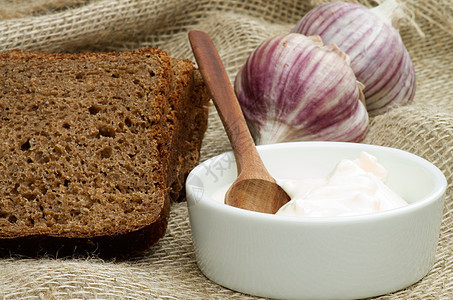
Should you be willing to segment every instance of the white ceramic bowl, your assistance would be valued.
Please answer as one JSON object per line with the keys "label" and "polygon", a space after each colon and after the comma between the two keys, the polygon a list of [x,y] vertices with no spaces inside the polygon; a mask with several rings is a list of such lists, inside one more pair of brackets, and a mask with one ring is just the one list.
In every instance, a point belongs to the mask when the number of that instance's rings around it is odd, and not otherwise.
{"label": "white ceramic bowl", "polygon": [[389,172],[387,184],[410,204],[397,209],[372,214],[343,217],[305,218],[279,216],[243,210],[214,201],[212,196],[236,178],[236,167],[232,153],[226,153],[205,161],[194,169],[188,177],[186,187],[191,227],[197,262],[200,269],[211,280],[230,289],[258,296],[289,299],[345,299],[377,296],[402,289],[418,281],[428,273],[433,264],[438,238],[446,187],[446,179],[440,170],[426,160],[412,154],[396,149],[363,144],[328,142],[301,142],[259,146],[258,150],[270,173],[276,178],[311,178],[325,177],[342,158],[356,159],[363,150],[374,155]]}

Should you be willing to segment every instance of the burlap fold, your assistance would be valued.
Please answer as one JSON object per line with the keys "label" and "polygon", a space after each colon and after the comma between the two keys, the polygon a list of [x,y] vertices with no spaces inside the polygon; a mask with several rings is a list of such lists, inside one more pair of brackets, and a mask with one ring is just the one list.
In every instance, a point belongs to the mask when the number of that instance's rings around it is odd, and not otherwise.
{"label": "burlap fold", "polygon": [[[0,4],[0,50],[16,48],[54,52],[102,51],[134,49],[143,46],[158,46],[176,57],[193,59],[186,33],[192,29],[204,30],[212,36],[232,80],[250,52],[265,39],[274,35],[288,32],[311,7],[329,1],[317,0],[296,1],[286,0],[217,1],[179,0],[158,1],[154,0],[2,0]],[[453,177],[453,58],[453,4],[450,0],[428,1],[406,0],[408,18],[401,23],[401,34],[415,65],[417,77],[417,90],[414,103],[371,119],[369,132],[363,142],[394,147],[412,152],[432,162],[444,172],[449,184],[435,264],[430,273],[419,282],[402,291],[380,297],[384,299],[452,299],[453,295]],[[161,299],[254,298],[224,288],[208,280],[201,274],[196,265],[185,202],[173,205],[168,229],[165,238],[143,255],[121,262],[100,260],[95,258],[77,259],[41,259],[9,258],[0,260],[0,297],[7,299]],[[215,109],[211,107],[209,128],[203,143],[202,161],[231,149]],[[371,7],[376,1],[354,1]]]}

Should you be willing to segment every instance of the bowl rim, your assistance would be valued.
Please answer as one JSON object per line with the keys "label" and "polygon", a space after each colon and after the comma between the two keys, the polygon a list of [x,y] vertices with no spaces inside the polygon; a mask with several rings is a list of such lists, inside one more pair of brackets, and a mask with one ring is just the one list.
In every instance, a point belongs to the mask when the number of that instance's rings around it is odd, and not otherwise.
{"label": "bowl rim", "polygon": [[[356,223],[357,222],[385,220],[400,215],[406,215],[424,208],[435,202],[441,197],[443,202],[443,197],[446,192],[447,184],[445,176],[441,170],[429,161],[419,156],[407,151],[390,147],[370,144],[347,142],[317,141],[302,141],[298,142],[291,142],[261,145],[257,146],[258,151],[265,151],[269,149],[294,148],[304,147],[309,148],[323,147],[334,148],[362,148],[363,151],[370,149],[387,152],[391,152],[406,156],[411,160],[424,167],[435,177],[435,184],[431,192],[421,199],[402,207],[380,212],[347,216],[311,217],[289,216],[285,216],[262,213],[229,206],[216,201],[204,193],[194,206],[202,205],[212,210],[221,212],[227,215],[233,215],[239,217],[245,217],[251,220],[257,220],[269,222],[276,222],[308,224]],[[233,155],[231,150],[210,158],[204,161],[197,166],[190,172],[189,176],[193,176],[202,171],[203,165],[211,162],[225,155]],[[187,194],[192,194],[191,188],[186,188]],[[188,205],[190,211],[192,205]]]}

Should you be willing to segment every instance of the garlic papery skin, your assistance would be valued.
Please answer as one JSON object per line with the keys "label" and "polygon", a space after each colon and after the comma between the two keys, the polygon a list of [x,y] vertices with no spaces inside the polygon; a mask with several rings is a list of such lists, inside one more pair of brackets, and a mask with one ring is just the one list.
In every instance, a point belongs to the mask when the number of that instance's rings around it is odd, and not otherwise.
{"label": "garlic papery skin", "polygon": [[368,126],[368,115],[363,102],[362,85],[358,82],[349,64],[349,58],[339,48],[334,45],[325,46],[319,36],[308,37],[301,34],[291,33],[274,37],[265,41],[254,50],[239,71],[234,82],[235,91],[246,120],[256,144],[266,144],[283,142],[313,140],[355,142],[361,141],[366,133]]}
{"label": "garlic papery skin", "polygon": [[351,60],[351,66],[355,73],[358,80],[365,85],[364,93],[368,112],[372,116],[381,114],[397,106],[405,105],[413,100],[416,88],[416,80],[414,66],[409,54],[403,43],[397,28],[400,18],[405,17],[401,4],[395,0],[386,0],[378,6],[371,9],[358,4],[342,2],[334,2],[321,5],[310,10],[291,31],[308,35],[320,35],[325,44],[335,43],[341,49],[348,54]]}

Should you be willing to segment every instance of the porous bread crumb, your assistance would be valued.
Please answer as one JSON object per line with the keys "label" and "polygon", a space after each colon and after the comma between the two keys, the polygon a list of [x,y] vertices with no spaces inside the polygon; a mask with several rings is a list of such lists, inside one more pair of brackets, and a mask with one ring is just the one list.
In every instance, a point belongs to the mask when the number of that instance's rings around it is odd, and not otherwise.
{"label": "porous bread crumb", "polygon": [[67,239],[90,239],[103,237],[118,237],[120,241],[133,231],[145,232],[144,228],[154,226],[157,236],[147,237],[153,242],[162,236],[167,222],[170,198],[179,195],[184,177],[198,161],[201,139],[206,128],[207,116],[205,105],[209,98],[203,84],[196,81],[192,62],[170,58],[164,51],[154,48],[145,48],[133,52],[89,54],[47,54],[19,51],[9,51],[0,56],[0,185],[0,248],[11,246],[12,241],[31,236],[52,237]]}

